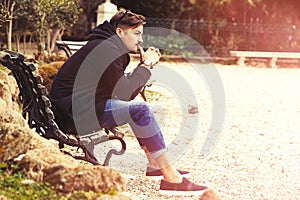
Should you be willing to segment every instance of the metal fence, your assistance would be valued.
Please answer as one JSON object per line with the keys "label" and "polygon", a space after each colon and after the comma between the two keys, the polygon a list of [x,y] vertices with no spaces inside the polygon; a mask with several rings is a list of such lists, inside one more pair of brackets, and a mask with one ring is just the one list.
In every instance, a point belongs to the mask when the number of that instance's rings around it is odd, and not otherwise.
{"label": "metal fence", "polygon": [[[171,19],[149,18],[147,21],[146,27],[158,27],[177,31],[188,36],[196,41],[206,49],[211,54],[217,56],[227,56],[230,50],[246,50],[269,51],[286,51],[293,52],[300,51],[300,47],[299,43],[300,39],[300,30],[296,25],[280,24],[270,24],[252,23],[244,24],[222,21],[206,21]],[[148,35],[159,35],[159,29],[154,28],[147,32]]]}

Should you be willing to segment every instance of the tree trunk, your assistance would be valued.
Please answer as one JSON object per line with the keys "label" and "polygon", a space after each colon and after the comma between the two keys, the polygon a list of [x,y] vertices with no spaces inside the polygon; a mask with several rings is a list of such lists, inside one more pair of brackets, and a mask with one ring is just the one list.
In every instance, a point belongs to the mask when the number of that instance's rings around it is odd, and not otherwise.
{"label": "tree trunk", "polygon": [[7,46],[8,50],[12,50],[12,19],[9,19],[7,33]]}
{"label": "tree trunk", "polygon": [[15,3],[16,2],[12,2],[11,6],[9,10],[10,13],[9,16],[7,37],[7,44],[8,50],[12,50],[12,35],[13,19],[13,14]]}
{"label": "tree trunk", "polygon": [[64,34],[64,29],[55,29],[54,32],[53,37],[51,39],[51,45],[49,51],[49,53],[52,53],[54,51],[56,44],[55,44],[57,40],[62,40],[63,32]]}
{"label": "tree trunk", "polygon": [[45,40],[44,35],[42,30],[42,34],[40,31],[37,35],[37,58],[35,59],[39,60],[43,60],[44,56],[45,44]]}
{"label": "tree trunk", "polygon": [[51,29],[47,31],[47,38],[46,45],[47,43],[46,48],[46,50],[48,54],[52,53],[50,51],[51,47],[50,43],[51,45],[51,34],[52,30]]}
{"label": "tree trunk", "polygon": [[23,49],[25,55],[27,53],[27,49],[26,42],[27,33],[25,32],[23,35]]}
{"label": "tree trunk", "polygon": [[16,36],[14,37],[15,39],[16,51],[19,52],[20,50],[20,41],[19,43],[20,38],[18,33],[14,35]]}
{"label": "tree trunk", "polygon": [[45,36],[47,36],[44,30],[44,24],[46,15],[42,16],[40,27],[37,28],[36,32],[37,42],[36,40],[37,46],[37,52],[38,50],[36,57],[37,60],[43,60],[44,58],[44,53],[46,41],[45,40]]}

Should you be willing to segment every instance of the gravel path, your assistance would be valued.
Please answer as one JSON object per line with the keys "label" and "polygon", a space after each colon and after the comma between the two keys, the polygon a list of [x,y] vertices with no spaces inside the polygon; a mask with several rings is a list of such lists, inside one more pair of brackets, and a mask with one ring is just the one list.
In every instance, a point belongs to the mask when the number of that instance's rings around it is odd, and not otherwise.
{"label": "gravel path", "polygon": [[[227,104],[224,123],[221,128],[209,126],[214,117],[220,117],[213,113],[213,108],[218,108],[218,104],[212,103],[212,97],[208,89],[211,85],[207,85],[191,65],[183,64],[179,65],[162,63],[160,67],[168,72],[174,71],[184,78],[193,89],[198,105],[194,103],[194,98],[189,94],[183,94],[187,89],[181,84],[171,83],[170,90],[156,83],[148,89],[165,93],[165,95],[152,98],[153,109],[162,128],[166,142],[170,147],[170,156],[178,168],[191,171],[191,180],[197,183],[206,185],[211,188],[223,199],[227,200],[253,199],[257,200],[276,199],[288,200],[300,199],[300,81],[300,69],[273,69],[230,66],[216,66],[224,86],[225,99],[220,99]],[[110,166],[115,169],[121,171],[129,177],[128,192],[134,199],[141,200],[170,199],[178,200],[185,199],[199,199],[199,197],[188,197],[162,196],[158,195],[159,182],[143,177],[147,162],[133,135],[127,127],[123,127],[128,133],[125,138],[128,145],[128,149],[125,155],[112,157]],[[207,133],[218,135],[220,129],[220,137],[214,149],[204,157],[199,154]],[[154,73],[154,78],[158,82],[159,77],[168,77],[162,71],[157,69]],[[187,112],[191,106],[198,106],[199,113],[191,114]],[[183,96],[188,102],[177,102]],[[183,140],[174,140],[180,135],[184,135]],[[174,92],[169,91],[175,88],[179,89]],[[188,105],[189,100],[192,104]]]}

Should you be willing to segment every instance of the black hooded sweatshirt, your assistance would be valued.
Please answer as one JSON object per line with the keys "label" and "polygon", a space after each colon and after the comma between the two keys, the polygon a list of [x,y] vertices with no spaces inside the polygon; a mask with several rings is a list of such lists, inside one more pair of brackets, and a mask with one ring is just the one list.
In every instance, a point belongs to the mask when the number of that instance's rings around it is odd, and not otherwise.
{"label": "black hooded sweatshirt", "polygon": [[102,121],[102,116],[107,99],[117,99],[125,101],[129,101],[135,98],[138,94],[140,90],[147,82],[151,74],[148,68],[141,66],[137,67],[130,75],[125,75],[124,72],[130,61],[128,51],[120,39],[116,34],[115,28],[107,21],[96,27],[90,35],[87,44],[85,45],[70,57],[63,65],[55,77],[49,95],[52,105],[52,109],[55,115],[55,120],[62,131],[67,133],[84,135],[101,129],[100,125]]}

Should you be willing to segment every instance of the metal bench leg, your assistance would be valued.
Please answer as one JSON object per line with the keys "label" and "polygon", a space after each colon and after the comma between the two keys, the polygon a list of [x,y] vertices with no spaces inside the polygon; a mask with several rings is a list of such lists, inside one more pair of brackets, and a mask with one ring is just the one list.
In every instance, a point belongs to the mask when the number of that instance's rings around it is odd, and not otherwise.
{"label": "metal bench leg", "polygon": [[238,65],[241,66],[245,66],[245,57],[239,57],[238,61],[237,62]]}
{"label": "metal bench leg", "polygon": [[78,138],[80,140],[81,148],[83,149],[85,156],[83,157],[75,157],[78,159],[82,159],[92,163],[96,165],[100,164],[98,160],[95,156],[94,153],[94,149],[95,145],[96,145],[106,142],[110,140],[118,140],[121,144],[121,148],[120,150],[114,149],[110,149],[106,155],[105,160],[103,166],[108,166],[111,158],[113,154],[118,155],[123,155],[126,150],[126,144],[124,140],[123,139],[124,134],[117,131],[117,130],[114,129],[110,131],[113,131],[114,135],[108,135],[110,130],[105,130],[107,131],[106,135],[105,132],[101,130],[97,132],[89,134],[89,135],[82,136]]}
{"label": "metal bench leg", "polygon": [[109,151],[106,156],[103,166],[108,166],[109,164],[109,162],[113,154],[117,155],[121,155],[124,154],[125,150],[126,152],[126,144],[124,140],[123,139],[123,138],[116,136],[112,136],[108,139],[111,140],[119,140],[122,146],[121,150],[119,151],[118,151],[115,149],[113,149],[109,150]]}
{"label": "metal bench leg", "polygon": [[277,68],[276,61],[277,63],[277,59],[278,58],[274,57],[269,61],[269,66],[272,68]]}

